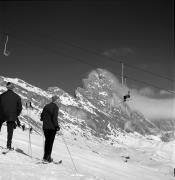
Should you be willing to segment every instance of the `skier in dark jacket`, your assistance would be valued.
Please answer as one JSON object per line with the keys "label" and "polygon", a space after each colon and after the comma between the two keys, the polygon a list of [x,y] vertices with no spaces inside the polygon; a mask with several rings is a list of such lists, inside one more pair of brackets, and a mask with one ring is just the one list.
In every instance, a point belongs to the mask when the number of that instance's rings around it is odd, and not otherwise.
{"label": "skier in dark jacket", "polygon": [[22,105],[20,96],[16,94],[13,90],[16,87],[10,82],[8,82],[6,86],[7,87],[7,91],[1,94],[0,97],[0,128],[2,125],[2,123],[6,121],[7,123],[7,147],[10,151],[12,148],[11,146],[12,142],[13,132],[16,127],[16,123],[18,127],[19,125],[20,127],[20,122],[18,118],[22,110]]}
{"label": "skier in dark jacket", "polygon": [[44,107],[42,112],[41,115],[41,121],[43,121],[43,129],[45,138],[44,153],[43,160],[48,162],[52,162],[54,160],[51,157],[52,150],[53,144],[55,138],[56,132],[60,130],[60,128],[58,124],[58,113],[59,109],[56,103],[56,102],[58,98],[57,96],[53,96],[52,98],[52,102],[48,104]]}

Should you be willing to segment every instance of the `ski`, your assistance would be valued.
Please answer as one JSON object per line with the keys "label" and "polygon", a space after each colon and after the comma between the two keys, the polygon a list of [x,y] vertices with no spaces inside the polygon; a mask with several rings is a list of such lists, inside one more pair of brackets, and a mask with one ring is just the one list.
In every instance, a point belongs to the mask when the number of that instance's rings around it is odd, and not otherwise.
{"label": "ski", "polygon": [[2,152],[3,155],[5,155],[9,152],[14,150],[14,148],[10,148],[12,149],[6,149],[3,151]]}
{"label": "ski", "polygon": [[58,161],[54,161],[50,162],[44,161],[37,162],[36,164],[51,164],[49,163],[54,164],[58,165],[62,163],[62,160]]}
{"label": "ski", "polygon": [[1,146],[0,147],[2,150],[7,149],[5,147]]}
{"label": "ski", "polygon": [[62,164],[62,160],[58,161],[57,163],[57,161],[53,161],[54,164]]}
{"label": "ski", "polygon": [[3,151],[2,154],[5,155],[11,150],[5,150],[7,151]]}

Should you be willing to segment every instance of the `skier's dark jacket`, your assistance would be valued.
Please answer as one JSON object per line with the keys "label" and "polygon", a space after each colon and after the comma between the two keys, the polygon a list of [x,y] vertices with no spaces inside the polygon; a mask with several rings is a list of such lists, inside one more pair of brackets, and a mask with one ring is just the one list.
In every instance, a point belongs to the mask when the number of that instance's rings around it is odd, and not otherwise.
{"label": "skier's dark jacket", "polygon": [[0,97],[0,120],[7,121],[17,121],[17,119],[20,114],[22,110],[22,105],[20,96],[16,94],[16,93],[11,90],[7,90],[7,91],[1,94]]}
{"label": "skier's dark jacket", "polygon": [[55,103],[52,102],[48,104],[43,108],[43,110],[41,114],[41,121],[43,121],[43,129],[52,129],[56,130],[59,127],[58,122],[58,112],[59,108],[58,107]]}

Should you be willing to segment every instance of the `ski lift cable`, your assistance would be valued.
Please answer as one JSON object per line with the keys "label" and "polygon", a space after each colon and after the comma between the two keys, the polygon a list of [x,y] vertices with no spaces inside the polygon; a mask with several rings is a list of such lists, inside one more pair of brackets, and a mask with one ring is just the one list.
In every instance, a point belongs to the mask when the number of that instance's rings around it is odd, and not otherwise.
{"label": "ski lift cable", "polygon": [[140,83],[145,84],[160,90],[164,90],[172,94],[175,94],[175,91],[173,91],[163,88],[157,86],[150,83],[148,83],[144,81],[139,80],[128,76],[125,76],[129,79]]}
{"label": "ski lift cable", "polygon": [[15,39],[19,41],[25,42],[27,44],[33,47],[34,46],[41,49],[42,50],[49,52],[53,54],[65,57],[71,59],[75,61],[75,60],[87,65],[94,68],[95,66],[97,67],[96,65],[92,65],[91,63],[86,62],[79,58],[65,54],[64,52],[54,50],[49,48],[44,47],[40,47],[42,46],[36,44],[36,43],[31,42],[25,39],[20,38],[11,33],[9,33],[10,36]]}
{"label": "ski lift cable", "polygon": [[[145,72],[146,73],[148,73],[154,76],[156,76],[160,78],[175,82],[175,79],[172,79],[168,77],[158,74],[148,70],[146,70],[142,68],[135,66],[132,65],[121,60],[118,60],[114,58],[110,57],[108,57],[102,53],[101,53],[96,50],[95,50],[88,48],[81,47],[81,46],[71,42],[65,40],[61,40],[57,41],[54,37],[50,36],[47,34],[45,34],[37,32],[37,35],[39,35],[43,37],[43,36],[56,41],[59,42],[63,43],[69,46],[71,46],[75,48],[77,48],[81,50],[90,54],[98,55],[99,56],[104,57],[104,58],[114,62],[117,63],[123,64],[128,67],[134,69]],[[36,30],[35,33],[36,35]]]}
{"label": "ski lift cable", "polygon": [[[169,81],[175,82],[175,79],[172,79],[168,77],[158,74],[148,70],[146,70],[142,68],[135,66],[132,65],[123,61],[115,59],[116,58],[108,57],[102,53],[101,53],[96,50],[95,50],[88,48],[81,47],[81,46],[71,42],[65,40],[61,40],[57,41],[54,37],[50,36],[47,34],[40,33],[35,31],[35,35],[36,34],[43,37],[48,37],[48,38],[58,42],[63,43],[69,46],[71,46],[75,48],[77,48],[81,50],[90,54],[98,55],[99,56],[104,57],[104,58],[114,62],[117,63],[123,64],[128,67],[134,69],[150,74]],[[3,34],[5,34],[4,32]]]}
{"label": "ski lift cable", "polygon": [[[58,51],[51,49],[43,47],[40,46],[35,43],[32,43],[27,40],[26,40],[19,38],[12,34],[8,34],[11,36],[15,39],[22,41],[29,45],[33,47],[34,46],[41,49],[42,50],[46,50],[46,51],[56,55],[62,56],[66,58],[72,59],[72,60],[81,62],[81,63],[89,66],[94,68],[98,68],[99,66],[96,65],[91,63],[86,62],[81,58],[77,58],[73,56],[65,54],[64,52]],[[154,85],[150,83],[144,82],[146,81],[141,81],[133,78],[129,76],[124,75],[125,78],[133,80],[138,82],[144,84],[154,87],[157,89],[164,90],[172,94],[175,94],[175,91],[173,91],[160,87]],[[121,76],[121,74],[117,74],[120,76]]]}
{"label": "ski lift cable", "polygon": [[[85,48],[78,45],[74,43],[67,41],[64,40],[60,40],[58,41],[68,45],[82,50],[87,52],[88,53],[89,53],[101,56],[106,58],[107,59],[108,59],[116,63],[116,62],[122,64],[120,63],[124,63],[126,67],[127,65],[128,67],[142,71],[146,73],[150,73],[150,74],[158,77],[161,78],[171,81],[175,82],[175,80],[168,77],[166,77],[162,75],[158,74],[148,70],[146,70],[142,68],[135,66],[132,65],[128,63],[124,62],[120,60],[115,59],[111,57],[108,57],[101,53],[96,50],[91,49],[89,48]],[[45,37],[46,37],[46,36],[51,39],[56,41],[55,38],[52,37],[46,34],[42,34],[37,32],[37,36],[38,34]]]}

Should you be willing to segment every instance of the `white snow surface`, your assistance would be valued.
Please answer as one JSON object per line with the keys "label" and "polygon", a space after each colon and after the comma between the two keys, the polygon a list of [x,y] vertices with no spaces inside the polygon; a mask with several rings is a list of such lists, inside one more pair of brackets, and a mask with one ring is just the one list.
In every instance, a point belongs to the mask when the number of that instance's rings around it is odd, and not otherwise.
{"label": "white snow surface", "polygon": [[5,87],[1,86],[0,87],[0,91],[5,91],[7,89]]}
{"label": "white snow surface", "polygon": [[27,90],[35,93],[46,97],[48,98],[52,97],[50,96],[52,95],[47,92],[28,83],[27,83],[24,81],[20,79],[16,78],[9,78],[1,76],[4,80],[4,81],[11,82]]}
{"label": "white snow surface", "polygon": [[75,99],[71,97],[68,93],[64,93],[64,94],[60,96],[61,102],[62,104],[67,105],[78,106],[78,104],[75,100]]}
{"label": "white snow surface", "polygon": [[[167,155],[174,150],[175,144],[174,142],[168,143],[164,143],[164,148],[158,148],[161,146],[150,146],[148,142],[144,144],[145,140],[139,147],[138,141],[133,142],[132,135],[129,140],[132,146],[123,143],[117,144],[114,146],[105,144],[105,142],[98,143],[92,140],[90,141],[79,136],[74,137],[69,135],[65,132],[63,132],[64,136],[60,135],[55,138],[52,154],[53,159],[56,161],[63,160],[62,165],[56,165],[52,163],[48,164],[36,164],[41,161],[43,154],[43,137],[33,133],[31,134],[32,150],[32,158],[30,157],[31,153],[28,142],[29,132],[27,131],[23,131],[18,128],[14,131],[13,141],[13,145],[17,151],[12,151],[4,155],[1,153],[6,144],[6,136],[7,138],[6,126],[4,125],[0,134],[0,180],[67,180],[141,180],[173,180],[173,160]],[[64,142],[63,136],[64,137],[73,159],[76,166],[77,172],[75,170]],[[126,140],[129,137],[125,137]]]}

